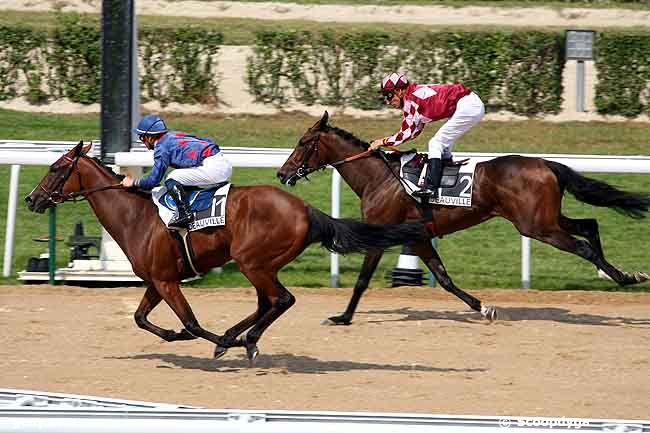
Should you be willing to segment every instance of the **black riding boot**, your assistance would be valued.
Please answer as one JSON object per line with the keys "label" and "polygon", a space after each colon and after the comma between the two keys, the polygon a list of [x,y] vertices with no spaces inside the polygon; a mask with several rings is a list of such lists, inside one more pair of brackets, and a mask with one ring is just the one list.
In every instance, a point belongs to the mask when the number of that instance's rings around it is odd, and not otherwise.
{"label": "black riding boot", "polygon": [[187,196],[181,184],[177,182],[165,182],[168,190],[177,207],[177,215],[169,222],[168,226],[171,228],[188,228],[189,224],[193,221],[193,214],[187,201]]}
{"label": "black riding boot", "polygon": [[432,158],[428,160],[427,173],[425,179],[425,184],[422,189],[413,193],[414,196],[421,197],[437,198],[438,191],[442,175],[442,162],[440,158]]}

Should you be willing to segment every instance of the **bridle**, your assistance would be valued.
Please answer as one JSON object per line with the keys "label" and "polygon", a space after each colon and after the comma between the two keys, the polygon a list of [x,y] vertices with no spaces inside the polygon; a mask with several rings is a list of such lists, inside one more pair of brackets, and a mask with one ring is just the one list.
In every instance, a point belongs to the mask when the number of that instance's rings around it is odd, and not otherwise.
{"label": "bridle", "polygon": [[[81,175],[78,169],[76,171],[78,178],[79,185],[82,189],[79,191],[68,193],[63,193],[63,188],[70,177],[77,167],[78,160],[82,156],[78,155],[74,159],[66,155],[62,155],[62,159],[71,163],[69,170],[63,175],[57,175],[57,177],[55,185],[61,184],[56,190],[50,191],[42,185],[39,184],[39,188],[47,195],[47,200],[55,205],[71,200],[74,202],[86,200],[88,195],[95,192],[111,189],[123,188],[120,183],[111,185],[86,189],[83,189]],[[79,195],[83,198],[78,199]]]}
{"label": "bridle", "polygon": [[298,180],[304,177],[308,181],[307,175],[317,171],[324,170],[327,166],[336,167],[355,160],[369,156],[374,152],[370,149],[366,150],[362,152],[335,162],[322,164],[316,167],[309,167],[308,162],[314,154],[318,156],[320,139],[320,131],[312,138],[309,141],[306,145],[311,145],[304,154],[300,165],[293,176]]}

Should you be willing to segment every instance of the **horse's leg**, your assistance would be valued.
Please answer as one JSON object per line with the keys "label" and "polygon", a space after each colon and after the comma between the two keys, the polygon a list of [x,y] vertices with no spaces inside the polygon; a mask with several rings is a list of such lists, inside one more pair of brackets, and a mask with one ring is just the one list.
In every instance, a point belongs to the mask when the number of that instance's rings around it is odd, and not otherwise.
{"label": "horse's leg", "polygon": [[169,342],[174,341],[195,339],[196,337],[188,332],[184,329],[179,332],[161,328],[151,323],[147,318],[149,314],[160,302],[162,298],[156,289],[153,285],[148,285],[147,289],[134,315],[134,319],[138,327],[148,331]]}
{"label": "horse's leg", "polygon": [[368,287],[371,279],[383,254],[383,250],[368,252],[364,259],[363,265],[354,288],[354,290],[348,305],[344,313],[340,315],[329,317],[329,319],[324,322],[325,324],[344,325],[350,325],[359,302],[364,292]]}
{"label": "horse's leg", "polygon": [[595,219],[572,219],[560,214],[559,223],[560,227],[570,233],[570,234],[580,236],[586,238],[599,255],[604,258],[604,255],[600,239],[598,223]]}
{"label": "horse's leg", "polygon": [[493,306],[483,306],[480,300],[462,290],[456,286],[447,272],[438,253],[429,242],[424,242],[413,245],[413,249],[435,276],[440,285],[447,291],[455,295],[475,311],[480,312],[483,316],[491,321],[497,319],[497,309]]}
{"label": "horse's leg", "polygon": [[182,323],[189,334],[206,339],[217,345],[221,345],[222,341],[222,337],[204,329],[200,325],[186,299],[180,289],[179,281],[155,281],[154,284],[160,295],[174,312]]}
{"label": "horse's leg", "polygon": [[228,348],[233,347],[243,346],[243,342],[237,339],[238,336],[256,323],[259,318],[268,311],[271,307],[269,300],[264,296],[261,295],[258,290],[258,307],[256,311],[226,331],[223,336],[221,345],[218,345],[215,349],[214,357],[219,358],[227,352]]}
{"label": "horse's leg", "polygon": [[622,286],[639,283],[650,280],[650,276],[648,274],[641,272],[630,273],[619,270],[604,259],[604,258],[590,242],[577,239],[558,226],[554,229],[544,231],[527,235],[534,238],[554,246],[560,249],[577,255],[593,263],[597,268],[601,269],[618,284]]}
{"label": "horse's leg", "polygon": [[257,289],[260,296],[266,296],[270,307],[265,313],[261,314],[255,324],[241,340],[242,345],[246,348],[249,361],[252,367],[258,354],[257,343],[264,332],[271,324],[295,303],[295,298],[277,279],[277,274],[259,269],[248,269],[244,268],[241,271]]}

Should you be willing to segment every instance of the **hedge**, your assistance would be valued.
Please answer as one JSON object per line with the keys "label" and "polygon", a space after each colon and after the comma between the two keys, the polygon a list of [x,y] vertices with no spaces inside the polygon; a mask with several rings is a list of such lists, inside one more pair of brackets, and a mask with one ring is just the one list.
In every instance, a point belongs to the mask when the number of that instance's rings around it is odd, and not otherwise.
{"label": "hedge", "polygon": [[612,33],[598,34],[595,43],[595,62],[598,80],[594,102],[599,113],[606,114],[617,114],[629,117],[634,117],[644,112],[650,115],[650,34]]}
{"label": "hedge", "polygon": [[394,39],[391,35],[381,32],[353,32],[338,36],[332,33],[312,33],[304,31],[269,31],[257,33],[253,56],[248,60],[247,81],[251,92],[259,101],[281,105],[292,99],[308,104],[319,103],[351,106],[364,109],[380,108],[382,104],[378,97],[378,82],[387,71],[398,69],[408,71],[411,79],[417,82],[462,82],[476,91],[494,107],[528,115],[559,112],[561,105],[563,56],[561,35],[538,32],[468,32],[464,33],[432,32],[410,38]]}
{"label": "hedge", "polygon": [[[398,36],[384,31],[351,31],[347,33],[296,31],[265,31],[257,33],[252,56],[248,59],[246,79],[251,94],[259,101],[280,106],[292,100],[308,104],[347,105],[363,109],[381,108],[377,83],[387,71],[398,69],[408,71],[412,80],[418,82],[462,82],[478,92],[492,109],[503,109],[525,115],[557,113],[561,107],[564,34],[558,33],[530,32],[429,32]],[[66,97],[74,102],[88,104],[100,101],[100,32],[96,23],[87,24],[74,14],[60,14],[55,29],[48,31],[22,26],[0,26],[0,101],[23,95],[30,103],[37,104]],[[189,27],[178,29],[145,27],[138,32],[141,63],[141,95],[144,100],[189,103],[215,103],[218,95],[218,78],[214,71],[223,35],[218,30]],[[650,111],[650,33],[608,32],[596,34],[595,59],[598,76],[595,101],[598,112],[633,117]]]}
{"label": "hedge", "polygon": [[[29,102],[36,104],[52,99],[67,98],[74,102],[85,104],[100,102],[101,34],[97,25],[84,23],[78,15],[62,14],[58,16],[58,26],[51,32],[20,26],[0,27],[0,101],[24,95]],[[224,36],[216,31],[191,28],[174,29],[160,28],[142,28],[139,33],[139,53],[142,60],[141,95],[145,100],[155,99],[164,104],[171,102],[194,103],[209,103],[217,100],[218,80],[213,68]],[[18,94],[21,87],[27,88],[23,94]],[[19,78],[27,85],[22,87]]]}

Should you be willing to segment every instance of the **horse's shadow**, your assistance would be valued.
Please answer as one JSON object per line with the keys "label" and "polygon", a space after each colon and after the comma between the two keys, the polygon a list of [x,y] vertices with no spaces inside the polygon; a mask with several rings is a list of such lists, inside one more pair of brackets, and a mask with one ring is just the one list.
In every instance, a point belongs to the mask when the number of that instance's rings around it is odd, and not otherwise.
{"label": "horse's shadow", "polygon": [[[548,307],[498,307],[498,321],[522,321],[526,320],[549,321],[570,324],[609,326],[619,326],[626,325],[640,327],[650,327],[650,318],[636,318],[620,316],[609,316],[585,313],[576,313],[564,308]],[[373,323],[433,320],[448,320],[467,323],[484,323],[485,321],[478,312],[473,312],[415,310],[409,307],[387,310],[370,310],[359,313],[370,315],[399,315],[403,317],[386,319],[371,317],[367,321]]]}
{"label": "horse's shadow", "polygon": [[[414,364],[388,364],[346,361],[325,361],[309,356],[284,353],[280,354],[259,355],[255,364],[255,368],[263,370],[276,370],[282,373],[323,374],[334,372],[339,372],[365,370],[391,371],[395,372],[454,373],[482,373],[488,371],[483,368],[448,368],[436,367]],[[211,358],[202,358],[186,355],[181,355],[170,353],[148,353],[124,357],[110,357],[114,359],[150,360],[158,360],[175,367],[213,372],[231,373],[249,369],[248,360],[243,353],[233,358],[216,360]],[[167,366],[159,366],[159,368],[172,368]]]}

